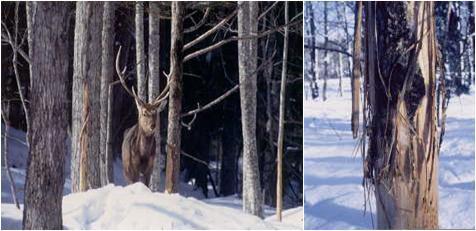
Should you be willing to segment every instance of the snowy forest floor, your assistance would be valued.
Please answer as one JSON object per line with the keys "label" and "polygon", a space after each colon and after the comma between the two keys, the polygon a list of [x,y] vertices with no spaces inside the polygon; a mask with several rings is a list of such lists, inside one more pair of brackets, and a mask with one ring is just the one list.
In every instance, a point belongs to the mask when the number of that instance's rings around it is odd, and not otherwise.
{"label": "snowy forest floor", "polygon": [[[126,186],[122,173],[122,165],[119,159],[114,164],[114,177],[117,185],[111,184],[101,188],[81,193],[71,194],[69,175],[69,158],[67,156],[65,170],[66,178],[63,201],[63,224],[65,229],[295,229],[303,229],[303,207],[294,208],[283,211],[283,221],[279,223],[274,215],[275,209],[265,206],[265,220],[242,212],[242,202],[236,195],[227,197],[220,197],[205,199],[200,189],[196,189],[190,184],[182,183],[180,187],[180,194],[153,193],[141,183]],[[9,132],[8,150],[9,163],[17,190],[17,197],[23,210],[23,197],[26,163],[26,149],[24,144],[25,138],[24,132],[11,128]],[[2,166],[1,177],[1,229],[22,229],[22,210],[17,209],[14,205],[6,172],[6,168]]]}
{"label": "snowy forest floor", "polygon": [[[305,97],[304,106],[304,191],[305,229],[372,229],[376,219],[375,212],[375,198],[371,197],[371,209],[367,204],[367,210],[364,215],[364,190],[361,184],[363,175],[361,151],[356,149],[358,140],[353,139],[350,125],[351,109],[351,103],[350,80],[346,77],[343,81],[343,97],[339,96],[337,79],[328,80],[327,101],[322,102],[321,98],[317,101],[312,101],[309,97]],[[450,100],[447,116],[446,132],[441,148],[439,170],[439,224],[441,229],[475,229],[475,223],[475,168],[475,132],[475,102],[474,87],[469,94],[458,97],[454,97]]]}

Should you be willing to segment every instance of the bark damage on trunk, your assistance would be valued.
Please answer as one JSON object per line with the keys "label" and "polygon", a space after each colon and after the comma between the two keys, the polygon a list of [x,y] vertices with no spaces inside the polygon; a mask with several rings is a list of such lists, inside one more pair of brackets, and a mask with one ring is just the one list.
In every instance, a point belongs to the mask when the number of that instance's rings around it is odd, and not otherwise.
{"label": "bark damage on trunk", "polygon": [[439,133],[437,128],[436,105],[436,44],[433,2],[367,2],[365,6],[366,10],[367,67],[368,103],[366,110],[370,110],[368,129],[369,139],[369,148],[364,163],[364,184],[367,190],[373,187],[377,202],[377,229],[438,229],[438,179],[437,175],[439,148]]}

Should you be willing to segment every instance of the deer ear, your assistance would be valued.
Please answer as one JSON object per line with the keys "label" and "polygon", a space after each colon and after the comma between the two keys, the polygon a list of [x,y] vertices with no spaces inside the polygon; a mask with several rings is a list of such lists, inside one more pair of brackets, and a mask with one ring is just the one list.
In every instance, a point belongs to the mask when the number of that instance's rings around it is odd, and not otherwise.
{"label": "deer ear", "polygon": [[160,104],[157,110],[157,112],[162,112],[160,111],[164,110],[165,107],[168,101],[167,99],[164,99]]}

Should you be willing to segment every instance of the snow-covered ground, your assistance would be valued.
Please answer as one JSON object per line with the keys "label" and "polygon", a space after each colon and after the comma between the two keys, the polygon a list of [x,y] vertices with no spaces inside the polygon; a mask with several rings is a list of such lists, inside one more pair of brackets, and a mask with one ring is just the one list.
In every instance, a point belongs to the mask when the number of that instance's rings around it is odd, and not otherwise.
{"label": "snow-covered ground", "polygon": [[[350,81],[347,77],[343,82],[344,93],[342,98],[338,94],[338,80],[328,80],[327,102],[313,101],[309,98],[304,102],[304,191],[305,229],[372,229],[372,223],[375,219],[375,200],[372,196],[370,206],[368,205],[364,214],[364,191],[362,185],[362,161],[360,150],[356,150],[358,140],[353,140],[350,128],[351,104]],[[475,145],[474,141],[475,137],[475,99],[473,87],[471,94],[452,98],[449,105],[445,137],[441,149],[439,171],[439,223],[441,229],[475,229],[475,223]]]}
{"label": "snow-covered ground", "polygon": [[[261,219],[243,212],[241,206],[242,202],[237,196],[221,197],[205,199],[200,190],[195,190],[192,185],[184,183],[180,185],[180,194],[153,193],[141,183],[126,186],[122,174],[122,164],[117,160],[114,165],[116,185],[111,184],[102,188],[80,193],[70,194],[69,166],[65,168],[67,177],[64,188],[63,209],[63,224],[66,229],[295,229],[303,229],[303,207],[294,208],[283,211],[283,221],[279,223],[274,215],[274,208],[265,207],[265,219]],[[10,129],[9,150],[9,162],[16,187],[18,191],[17,195],[23,208],[23,197],[26,161],[26,150],[24,144],[25,134],[21,131],[14,129]],[[6,172],[6,168],[2,167],[1,176],[1,188],[2,192],[1,203],[1,229],[22,229],[22,210],[17,209],[14,205]],[[65,164],[69,163],[69,157]]]}

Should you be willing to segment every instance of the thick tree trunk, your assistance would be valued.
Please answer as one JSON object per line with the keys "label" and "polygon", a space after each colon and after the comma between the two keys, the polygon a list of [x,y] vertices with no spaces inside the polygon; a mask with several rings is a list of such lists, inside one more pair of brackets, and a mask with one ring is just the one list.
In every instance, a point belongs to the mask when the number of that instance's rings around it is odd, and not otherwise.
{"label": "thick tree trunk", "polygon": [[[148,48],[149,52],[149,72],[150,76],[149,81],[149,102],[153,101],[160,93],[160,13],[159,2],[149,2],[149,44]],[[161,160],[162,156],[161,149],[161,139],[160,112],[157,112],[156,124],[155,137],[156,148],[155,152],[154,167],[151,177],[149,186],[151,190],[155,192],[159,191],[159,187],[161,170]]]}
{"label": "thick tree trunk", "polygon": [[109,117],[113,114],[109,110],[109,97],[113,97],[109,93],[109,85],[112,81],[114,76],[114,33],[115,11],[115,2],[105,2],[104,5],[102,31],[102,58],[100,102],[100,120],[101,126],[100,133],[101,173],[101,185],[106,185],[109,183],[113,182],[113,161],[112,144],[109,136],[107,135],[112,133],[111,129],[112,117]]}
{"label": "thick tree trunk", "polygon": [[[284,137],[284,128],[285,106],[286,88],[287,70],[288,48],[289,32],[289,28],[285,26],[284,36],[283,59],[281,78],[280,102],[279,113],[279,124],[278,141],[277,164],[277,196],[276,211],[278,220],[281,221],[282,217],[282,211],[283,175],[282,163],[283,161]],[[285,2],[285,24],[288,24],[288,2]]]}
{"label": "thick tree trunk", "polygon": [[353,135],[353,138],[357,138],[358,134],[359,127],[360,95],[360,87],[361,83],[360,78],[362,74],[361,71],[361,65],[360,61],[361,55],[361,39],[362,17],[362,1],[356,3],[357,5],[355,15],[354,39],[353,58],[353,64],[351,85],[352,97],[352,106],[351,123],[351,127]]}
{"label": "thick tree trunk", "polygon": [[[367,170],[364,175],[374,182],[377,204],[378,229],[438,229],[438,170],[439,134],[437,130],[436,109],[436,46],[435,25],[432,2],[370,2],[366,4],[367,37],[369,41],[369,65],[369,87],[371,115],[370,144],[366,161]],[[379,53],[377,54],[374,46],[378,46]]]}
{"label": "thick tree trunk", "polygon": [[145,73],[146,69],[146,64],[144,42],[144,2],[137,1],[135,7],[135,33],[136,55],[136,59],[137,81],[138,97],[142,99],[143,101],[147,102],[147,79]]}
{"label": "thick tree trunk", "polygon": [[[78,2],[76,6],[76,20],[74,44],[74,61],[72,109],[72,139],[71,170],[72,192],[76,192],[80,190],[79,186],[80,178],[80,168],[85,167],[88,176],[87,183],[87,187],[97,188],[101,186],[100,175],[100,97],[101,56],[97,51],[101,51],[101,44],[103,5],[99,2]],[[81,150],[80,141],[81,130],[88,130],[88,141],[87,150]],[[86,153],[88,166],[81,166],[80,161],[81,157],[81,153]],[[89,96],[87,102],[83,102],[84,88],[87,88]],[[86,125],[82,124],[85,117],[84,113],[89,113],[89,117]],[[83,110],[85,105],[88,105],[89,110]]]}
{"label": "thick tree trunk", "polygon": [[[255,72],[257,65],[257,39],[251,39],[247,40],[238,40],[239,60],[240,101],[241,107],[243,143],[243,208],[245,212],[262,217],[262,204],[260,180],[259,181],[258,157],[256,139],[256,106],[257,76]],[[257,2],[239,2],[238,19],[238,35],[241,37],[257,33],[257,28],[258,6]]]}
{"label": "thick tree trunk", "polygon": [[167,144],[167,154],[166,177],[166,191],[169,193],[174,193],[178,192],[179,186],[181,143],[181,131],[182,93],[183,55],[182,51],[183,45],[183,24],[185,9],[185,3],[176,1],[172,3],[171,12],[172,10],[171,31],[170,70],[169,110],[168,117]]}
{"label": "thick tree trunk", "polygon": [[67,150],[67,109],[66,105],[68,65],[68,44],[67,35],[68,31],[67,18],[72,5],[68,3],[54,2],[28,2],[27,7],[28,26],[31,33],[28,34],[31,77],[31,94],[30,103],[31,127],[32,131],[28,137],[31,145],[27,162],[27,170],[25,186],[25,204],[23,216],[23,229],[63,229],[62,220],[62,206],[63,186],[65,181],[64,174],[64,163]]}

